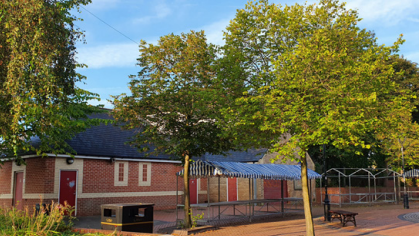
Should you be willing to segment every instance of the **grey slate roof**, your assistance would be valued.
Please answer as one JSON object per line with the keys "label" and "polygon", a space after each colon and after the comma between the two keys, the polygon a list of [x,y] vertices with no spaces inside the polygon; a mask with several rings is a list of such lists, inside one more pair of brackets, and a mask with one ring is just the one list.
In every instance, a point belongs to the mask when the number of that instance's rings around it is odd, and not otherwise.
{"label": "grey slate roof", "polygon": [[[77,155],[92,156],[99,156],[123,158],[131,158],[135,159],[139,158],[154,159],[169,160],[171,156],[164,154],[160,154],[157,156],[146,156],[138,151],[136,147],[130,146],[127,142],[132,140],[137,130],[124,130],[119,127],[112,124],[102,124],[98,126],[93,126],[85,131],[77,134],[73,139],[68,141],[68,143],[77,153]],[[90,118],[113,119],[108,113],[99,113],[95,114],[89,115]]]}
{"label": "grey slate roof", "polygon": [[[176,158],[166,154],[160,154],[157,156],[150,155],[146,156],[138,151],[136,147],[131,146],[126,142],[130,141],[138,130],[124,130],[120,127],[112,124],[102,124],[98,126],[93,126],[85,131],[77,134],[75,137],[67,142],[77,153],[76,155],[84,156],[105,157],[125,158],[130,159],[137,159],[176,160]],[[239,151],[229,151],[226,156],[220,155],[215,155],[207,154],[202,157],[194,158],[196,161],[197,159],[210,161],[233,162],[255,162],[262,158],[264,153],[266,153],[266,149],[257,149],[259,150]],[[96,114],[89,115],[90,118],[113,119],[108,113],[98,113]],[[39,142],[39,139],[33,138],[32,144]]]}

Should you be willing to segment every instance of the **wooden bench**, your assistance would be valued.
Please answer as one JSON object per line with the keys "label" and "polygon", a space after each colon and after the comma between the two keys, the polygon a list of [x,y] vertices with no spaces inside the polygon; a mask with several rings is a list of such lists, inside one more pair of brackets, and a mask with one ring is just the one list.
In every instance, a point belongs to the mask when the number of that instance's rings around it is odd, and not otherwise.
{"label": "wooden bench", "polygon": [[356,223],[355,216],[359,214],[357,213],[340,210],[329,210],[329,213],[331,217],[331,221],[336,218],[340,220],[344,228],[347,222],[352,222],[356,228]]}

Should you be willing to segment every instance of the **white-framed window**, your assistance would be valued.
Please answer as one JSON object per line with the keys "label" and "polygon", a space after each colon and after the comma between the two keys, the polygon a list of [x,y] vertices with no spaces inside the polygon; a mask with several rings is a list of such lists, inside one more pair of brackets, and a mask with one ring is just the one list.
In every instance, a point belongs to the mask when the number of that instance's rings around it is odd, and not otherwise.
{"label": "white-framed window", "polygon": [[128,162],[126,162],[116,161],[114,164],[114,186],[128,186]]}
{"label": "white-framed window", "polygon": [[151,186],[151,163],[145,163],[139,162],[139,186]]}

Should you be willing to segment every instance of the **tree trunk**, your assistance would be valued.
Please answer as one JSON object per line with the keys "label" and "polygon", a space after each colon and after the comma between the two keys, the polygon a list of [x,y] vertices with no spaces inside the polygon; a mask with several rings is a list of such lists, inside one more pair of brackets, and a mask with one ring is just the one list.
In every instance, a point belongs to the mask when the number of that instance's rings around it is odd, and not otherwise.
{"label": "tree trunk", "polygon": [[302,191],[304,208],[306,227],[306,235],[309,236],[314,236],[314,227],[311,208],[310,199],[308,188],[307,166],[307,157],[308,156],[305,155],[301,156],[301,171]]}
{"label": "tree trunk", "polygon": [[186,154],[185,155],[184,174],[184,211],[185,215],[184,220],[184,226],[185,228],[189,228],[192,226],[191,223],[191,217],[190,200],[189,181],[189,167],[190,161],[189,153],[188,153]]}

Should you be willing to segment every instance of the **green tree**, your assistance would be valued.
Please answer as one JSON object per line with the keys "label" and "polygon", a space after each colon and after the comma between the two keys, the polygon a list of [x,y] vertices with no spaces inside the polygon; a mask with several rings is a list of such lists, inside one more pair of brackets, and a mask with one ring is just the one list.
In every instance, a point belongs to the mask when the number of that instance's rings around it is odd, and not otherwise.
{"label": "green tree", "polygon": [[398,83],[401,88],[410,90],[415,97],[412,98],[412,103],[416,106],[414,111],[412,113],[412,122],[419,122],[419,68],[417,63],[410,61],[402,56],[396,55],[392,55],[387,62],[393,66],[395,72],[399,72],[392,78],[394,82]]}
{"label": "green tree", "polygon": [[[373,165],[382,168],[386,168],[389,164],[398,169],[402,166],[401,147],[404,151],[404,158],[408,167],[413,167],[418,165],[419,161],[416,157],[419,152],[419,140],[417,139],[415,122],[417,123],[419,115],[418,111],[419,91],[418,87],[419,81],[419,69],[416,63],[410,61],[405,58],[398,55],[392,55],[386,62],[392,65],[395,73],[392,80],[397,83],[402,90],[406,89],[410,90],[415,97],[412,97],[411,101],[416,107],[412,113],[411,118],[407,115],[403,117],[399,115],[399,122],[395,123],[398,126],[391,129],[395,130],[399,130],[399,135],[389,140],[389,135],[382,137],[372,134],[368,134],[364,138],[365,143],[370,144],[381,144],[379,145],[374,145],[369,149],[363,148],[359,146],[349,146],[344,149],[339,149],[330,145],[326,145],[326,153],[328,168],[338,167],[368,167]],[[310,155],[316,163],[321,164],[323,163],[321,150],[323,146],[312,146],[309,151]],[[382,141],[376,141],[378,137]],[[357,152],[363,155],[356,155]],[[399,146],[403,143],[403,147]]]}
{"label": "green tree", "polygon": [[[384,118],[396,111],[412,111],[407,91],[400,89],[391,79],[394,75],[393,67],[385,62],[403,41],[399,39],[392,47],[380,46],[367,30],[357,27],[359,20],[357,11],[345,9],[345,4],[334,0],[321,0],[319,4],[308,5],[280,6],[262,0],[248,3],[245,9],[237,11],[236,17],[229,25],[225,34],[226,42],[224,53],[226,58],[236,58],[236,64],[244,68],[240,70],[246,77],[219,77],[220,80],[241,80],[243,85],[240,89],[245,91],[242,97],[235,99],[235,104],[225,109],[226,116],[233,124],[227,128],[245,130],[261,131],[262,136],[253,135],[253,146],[261,144],[260,138],[271,138],[261,145],[270,143],[269,148],[283,156],[300,159],[301,163],[301,170],[307,235],[314,235],[314,230],[307,186],[307,164],[306,155],[310,146],[326,144],[332,145],[340,149],[350,146],[359,146],[368,150],[372,146],[364,141],[367,134],[385,130]],[[291,134],[291,138],[286,142],[281,142],[282,134]],[[245,143],[251,144],[252,138],[247,136]],[[396,121],[389,118],[390,123]]]}
{"label": "green tree", "polygon": [[189,196],[189,165],[193,158],[201,156],[206,153],[221,154],[231,148],[230,140],[218,137],[222,130],[216,125],[216,121],[219,108],[212,96],[214,73],[213,63],[215,52],[212,46],[207,44],[204,32],[192,32],[179,35],[172,34],[161,37],[156,46],[142,41],[140,47],[140,56],[137,64],[142,68],[137,77],[133,76],[129,86],[132,95],[122,95],[115,97],[113,104],[115,105],[114,116],[118,122],[122,122],[124,128],[129,129],[140,128],[141,132],[137,134],[132,142],[141,150],[150,154],[163,153],[170,154],[182,161],[184,168],[184,192],[185,214],[185,227],[191,227],[191,216]]}
{"label": "green tree", "polygon": [[[61,1],[45,0],[30,0],[24,1],[18,0],[16,1],[1,1],[0,6],[0,135],[0,147],[3,155],[12,156],[19,159],[19,154],[28,151],[35,151],[39,154],[43,152],[68,153],[72,151],[65,141],[81,130],[99,121],[86,119],[86,113],[96,111],[94,107],[87,105],[88,99],[96,99],[97,95],[84,91],[75,84],[85,78],[76,72],[76,68],[80,66],[75,60],[75,42],[82,37],[82,32],[75,28],[74,23],[77,19],[69,13],[72,8],[76,8],[81,4],[86,5],[90,0],[65,0]],[[31,145],[31,139],[37,135],[42,142],[36,147]]]}
{"label": "green tree", "polygon": [[390,134],[386,133],[377,136],[381,141],[382,152],[388,155],[386,162],[391,165],[396,169],[402,169],[406,165],[411,167],[419,165],[419,161],[416,157],[419,152],[419,135],[418,137],[419,126],[417,122],[419,121],[419,114],[418,110],[419,104],[419,68],[417,63],[408,60],[402,56],[394,55],[388,58],[387,63],[392,65],[395,72],[394,76],[390,79],[399,85],[401,92],[396,92],[396,95],[403,94],[405,89],[412,93],[410,100],[415,109],[410,112],[411,113],[401,110],[394,113],[387,117],[389,125],[386,130],[391,131]]}
{"label": "green tree", "polygon": [[[364,141],[366,144],[372,146],[369,149],[359,146],[350,145],[342,149],[337,148],[331,145],[325,145],[326,157],[327,169],[334,168],[368,168],[372,166],[375,166],[379,168],[387,168],[387,163],[386,161],[388,157],[387,152],[383,151],[383,147],[372,145],[377,143],[375,135],[367,134],[368,139],[364,138]],[[324,162],[323,155],[323,145],[318,145],[314,146],[310,146],[308,152],[313,161],[317,164],[322,166],[322,169],[316,169],[319,173],[323,173],[323,162]]]}
{"label": "green tree", "polygon": [[382,151],[388,155],[387,159],[387,163],[393,166],[397,170],[404,170],[404,168],[414,167],[419,165],[419,160],[417,156],[419,152],[419,124],[415,121],[411,122],[413,118],[410,112],[396,112],[387,118],[387,120],[395,120],[395,122],[388,122],[388,125],[384,131],[376,137],[381,141],[381,145],[384,150]]}

